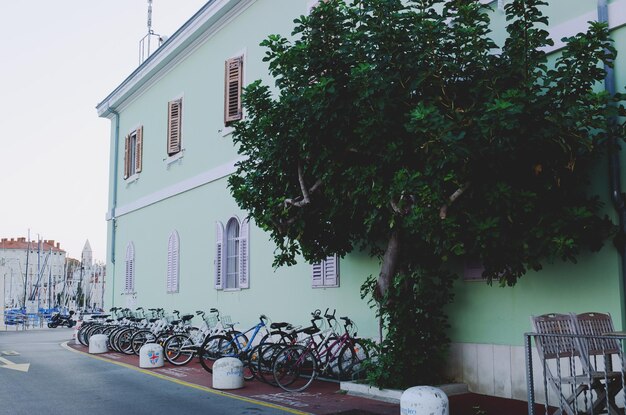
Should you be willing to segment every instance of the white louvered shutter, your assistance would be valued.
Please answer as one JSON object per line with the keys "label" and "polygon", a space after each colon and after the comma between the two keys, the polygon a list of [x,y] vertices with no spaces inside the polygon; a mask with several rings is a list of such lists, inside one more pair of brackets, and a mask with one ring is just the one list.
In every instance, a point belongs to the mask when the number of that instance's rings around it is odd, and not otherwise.
{"label": "white louvered shutter", "polygon": [[168,246],[167,290],[168,293],[174,293],[178,292],[179,288],[179,238],[178,234],[175,230],[169,237]]}
{"label": "white louvered shutter", "polygon": [[215,267],[214,280],[214,285],[215,289],[221,290],[224,286],[224,259],[224,227],[221,222],[217,221],[216,224],[216,253],[214,263]]}
{"label": "white louvered shutter", "polygon": [[249,288],[249,219],[244,219],[241,224],[240,228],[239,241],[239,289]]}
{"label": "white louvered shutter", "polygon": [[123,178],[126,179],[129,177],[130,167],[130,145],[131,137],[132,136],[128,135],[125,138],[124,165]]}
{"label": "white louvered shutter", "polygon": [[323,285],[323,260],[322,262],[314,263],[312,266],[312,287],[322,287]]}
{"label": "white louvered shutter", "polygon": [[135,173],[140,173],[142,169],[142,157],[143,143],[142,145],[143,139],[143,127],[139,127],[136,131],[136,138],[135,161]]}
{"label": "white louvered shutter", "polygon": [[127,247],[126,254],[125,263],[126,267],[125,278],[125,292],[128,293],[134,292],[134,276],[135,272],[134,267],[134,245],[130,242]]}
{"label": "white louvered shutter", "polygon": [[339,282],[338,256],[334,255],[326,258],[323,262],[324,287],[337,287]]}
{"label": "white louvered shutter", "polygon": [[168,103],[168,132],[167,151],[170,156],[181,151],[181,131],[182,109],[182,98]]}
{"label": "white louvered shutter", "polygon": [[339,264],[337,255],[333,255],[326,258],[326,259],[312,265],[312,287],[339,287]]}

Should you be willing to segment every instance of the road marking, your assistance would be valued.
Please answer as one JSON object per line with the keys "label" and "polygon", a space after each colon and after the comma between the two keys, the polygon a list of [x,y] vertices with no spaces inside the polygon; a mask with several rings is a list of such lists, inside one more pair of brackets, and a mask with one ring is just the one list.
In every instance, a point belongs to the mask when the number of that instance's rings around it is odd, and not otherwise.
{"label": "road marking", "polygon": [[308,403],[299,400],[299,398],[308,398],[310,401],[313,398],[318,399],[322,399],[321,393],[294,392],[281,392],[277,393],[267,394],[254,395],[251,397],[258,398],[268,400],[287,405],[294,407],[304,408],[310,406]]}
{"label": "road marking", "polygon": [[14,370],[25,372],[28,372],[30,364],[28,363],[21,364],[17,364],[12,362],[7,359],[0,357],[0,362],[4,363],[4,365],[0,365],[0,368],[4,368]]}
{"label": "road marking", "polygon": [[229,393],[177,379],[159,373],[144,369],[125,363],[113,360],[92,354],[85,353],[70,347],[67,341],[61,344],[62,347],[72,352],[90,357],[99,360],[134,370],[146,374],[165,380],[181,385],[186,386],[220,396],[226,397],[262,406],[280,410],[296,415],[311,415],[311,413],[298,410],[250,398]]}
{"label": "road marking", "polygon": [[0,353],[1,354],[5,356],[19,356],[20,354],[18,352],[10,350],[5,350]]}

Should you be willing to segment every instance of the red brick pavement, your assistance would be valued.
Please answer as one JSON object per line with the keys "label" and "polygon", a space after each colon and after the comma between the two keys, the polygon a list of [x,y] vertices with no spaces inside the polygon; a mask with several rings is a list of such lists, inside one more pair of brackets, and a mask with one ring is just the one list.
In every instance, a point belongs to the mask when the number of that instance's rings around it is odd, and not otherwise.
{"label": "red brick pavement", "polygon": [[[397,415],[401,412],[399,405],[342,393],[337,382],[317,380],[304,392],[290,393],[256,380],[245,383],[244,388],[223,392],[212,389],[212,376],[203,369],[198,360],[195,359],[186,366],[174,366],[166,362],[163,367],[148,370],[140,369],[156,376],[177,382],[208,389],[212,392],[232,396],[236,398],[256,401],[270,405],[283,407],[289,412],[297,414],[332,415]],[[469,393],[450,397],[450,415],[526,415],[528,410],[526,402]],[[110,352],[96,355],[90,355],[138,369],[139,363],[138,356]],[[75,345],[69,342],[68,346],[77,351],[87,354],[87,348],[81,345]]]}

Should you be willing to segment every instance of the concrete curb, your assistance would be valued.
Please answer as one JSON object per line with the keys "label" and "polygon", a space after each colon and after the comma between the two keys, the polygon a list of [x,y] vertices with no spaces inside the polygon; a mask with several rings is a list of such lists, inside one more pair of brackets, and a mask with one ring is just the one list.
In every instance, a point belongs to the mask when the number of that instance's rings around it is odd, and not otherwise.
{"label": "concrete curb", "polygon": [[[352,382],[340,382],[340,389],[350,395],[365,397],[382,401],[399,404],[403,390],[387,389],[382,389],[363,384]],[[450,396],[469,393],[467,384],[459,383],[440,385],[435,386],[445,392],[447,396]]]}

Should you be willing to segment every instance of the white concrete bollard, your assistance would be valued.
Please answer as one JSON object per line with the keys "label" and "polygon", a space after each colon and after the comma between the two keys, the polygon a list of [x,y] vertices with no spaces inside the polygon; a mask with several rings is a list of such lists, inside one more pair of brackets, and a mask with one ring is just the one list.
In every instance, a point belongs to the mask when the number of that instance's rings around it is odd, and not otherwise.
{"label": "white concrete bollard", "polygon": [[89,337],[89,354],[106,353],[108,350],[107,344],[108,336],[103,334],[99,334]]}
{"label": "white concrete bollard", "polygon": [[83,322],[79,321],[74,328],[74,330],[72,338],[75,345],[79,345],[81,344],[78,337],[78,332]]}
{"label": "white concrete bollard", "polygon": [[448,398],[442,390],[431,386],[416,386],[408,389],[401,394],[400,405],[400,411],[401,415],[449,415],[449,403]]}
{"label": "white concrete bollard", "polygon": [[159,344],[153,343],[149,343],[144,345],[140,348],[140,352],[139,354],[140,358],[139,365],[140,368],[155,368],[164,366],[163,348]]}
{"label": "white concrete bollard", "polygon": [[213,374],[212,379],[213,379],[212,386],[216,389],[235,389],[242,388],[244,383],[243,374],[243,364],[239,359],[231,357],[225,357],[217,360],[212,367]]}

